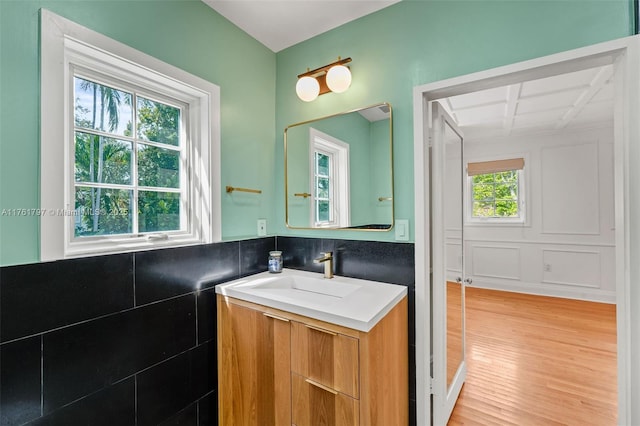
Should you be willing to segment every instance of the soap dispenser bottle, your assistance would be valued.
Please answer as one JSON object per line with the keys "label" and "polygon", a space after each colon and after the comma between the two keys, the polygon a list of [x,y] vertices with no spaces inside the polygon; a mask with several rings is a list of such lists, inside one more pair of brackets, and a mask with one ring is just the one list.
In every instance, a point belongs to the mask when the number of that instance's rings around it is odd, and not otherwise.
{"label": "soap dispenser bottle", "polygon": [[282,255],[282,251],[269,251],[268,269],[270,273],[278,273],[282,272],[283,266]]}

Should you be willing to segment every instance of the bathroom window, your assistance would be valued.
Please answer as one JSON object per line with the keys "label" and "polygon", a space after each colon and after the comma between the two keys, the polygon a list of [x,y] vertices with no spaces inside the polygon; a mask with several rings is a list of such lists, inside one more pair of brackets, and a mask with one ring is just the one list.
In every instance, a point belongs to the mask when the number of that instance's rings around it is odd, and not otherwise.
{"label": "bathroom window", "polygon": [[310,127],[310,166],[311,198],[312,202],[311,213],[311,222],[314,227],[348,227],[350,222],[349,215],[349,148],[348,144],[316,129]]}
{"label": "bathroom window", "polygon": [[314,188],[314,213],[316,225],[325,224],[333,223],[334,185],[333,179],[334,159],[333,154],[320,151],[315,151],[314,172],[313,182]]}
{"label": "bathroom window", "polygon": [[42,99],[41,174],[41,260],[46,260],[220,241],[219,87],[44,10],[42,10],[42,61],[41,84]]}
{"label": "bathroom window", "polygon": [[186,136],[183,131],[187,107],[172,99],[160,101],[151,99],[163,99],[158,93],[147,95],[133,87],[115,82],[107,84],[87,73],[78,72],[74,75],[74,161],[75,165],[74,200],[74,238],[108,235],[185,231],[187,181],[185,171],[190,168],[186,151]]}
{"label": "bathroom window", "polygon": [[469,198],[468,221],[473,222],[514,222],[519,223],[524,221],[523,171],[524,158],[469,163],[467,169],[468,178]]}

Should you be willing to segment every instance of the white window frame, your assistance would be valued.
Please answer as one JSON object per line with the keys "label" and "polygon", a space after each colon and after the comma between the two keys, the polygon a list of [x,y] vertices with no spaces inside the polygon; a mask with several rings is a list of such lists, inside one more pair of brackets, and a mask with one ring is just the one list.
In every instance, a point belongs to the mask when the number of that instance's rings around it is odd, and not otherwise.
{"label": "white window frame", "polygon": [[[57,15],[42,8],[41,13],[41,211],[41,261],[144,250],[215,242],[221,240],[220,129],[220,90],[218,86]],[[187,179],[186,213],[188,225],[180,232],[167,232],[74,238],[74,213],[75,208],[74,175],[74,117],[73,78],[75,68],[106,76],[110,79],[123,81],[184,103],[189,116],[187,152],[189,168],[183,174]]]}
{"label": "white window frame", "polygon": [[[311,195],[310,218],[310,222],[314,228],[346,227],[350,227],[350,175],[349,144],[342,141],[332,136],[311,127],[309,130],[310,191]],[[317,222],[315,214],[316,195],[315,178],[315,151],[319,151],[327,154],[333,158],[333,167],[330,168],[330,181],[332,185],[330,189],[330,203],[332,207],[330,222]],[[341,188],[337,192],[336,188]]]}
{"label": "white window frame", "polygon": [[[516,170],[518,173],[518,207],[519,217],[473,217],[473,176],[469,176],[465,170],[466,182],[466,194],[465,198],[466,208],[466,224],[471,225],[527,225],[526,182],[526,165],[524,169]],[[491,159],[496,161],[496,158]]]}

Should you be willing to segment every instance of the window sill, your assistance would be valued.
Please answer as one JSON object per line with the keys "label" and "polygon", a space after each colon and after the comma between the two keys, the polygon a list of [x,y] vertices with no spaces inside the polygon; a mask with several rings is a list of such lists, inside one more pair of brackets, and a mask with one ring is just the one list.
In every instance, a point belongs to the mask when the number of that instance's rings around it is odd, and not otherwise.
{"label": "window sill", "polygon": [[466,220],[464,224],[465,226],[476,227],[530,227],[530,224],[525,220],[515,220],[511,221],[505,220],[494,220],[489,219],[485,220]]}
{"label": "window sill", "polygon": [[92,241],[74,242],[65,248],[64,259],[73,258],[86,257],[100,255],[118,254],[166,248],[174,248],[193,245],[205,244],[208,242],[201,239],[190,236],[171,236],[167,239],[148,239],[145,237],[121,238],[102,238],[97,242],[94,238]]}

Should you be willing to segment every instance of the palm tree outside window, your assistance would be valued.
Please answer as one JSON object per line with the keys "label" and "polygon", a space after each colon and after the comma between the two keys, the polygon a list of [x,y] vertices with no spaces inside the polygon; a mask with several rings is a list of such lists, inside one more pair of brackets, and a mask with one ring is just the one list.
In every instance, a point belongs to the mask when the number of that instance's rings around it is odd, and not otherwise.
{"label": "palm tree outside window", "polygon": [[181,134],[182,107],[154,100],[128,88],[118,88],[81,75],[74,75],[75,201],[75,237],[173,231],[181,229],[181,172],[184,144]]}

